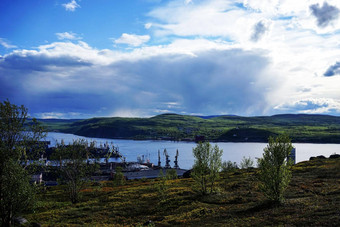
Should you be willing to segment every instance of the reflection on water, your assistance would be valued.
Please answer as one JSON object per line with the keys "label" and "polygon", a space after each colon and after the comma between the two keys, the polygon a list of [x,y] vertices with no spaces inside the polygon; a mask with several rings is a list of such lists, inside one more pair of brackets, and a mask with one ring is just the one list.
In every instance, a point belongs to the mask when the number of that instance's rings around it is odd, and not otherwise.
{"label": "reflection on water", "polygon": [[[192,150],[197,144],[193,142],[183,142],[161,141],[158,140],[154,141],[149,140],[141,141],[114,139],[92,138],[83,137],[69,134],[49,132],[46,140],[51,142],[51,146],[55,146],[57,140],[59,143],[63,138],[65,144],[72,143],[73,140],[78,138],[97,141],[97,145],[113,142],[114,145],[119,147],[119,150],[122,155],[126,157],[126,161],[137,161],[137,157],[142,155],[156,165],[158,161],[158,149],[163,155],[163,150],[166,149],[170,157],[171,162],[171,166],[173,166],[177,148],[179,151],[179,158],[178,163],[180,168],[186,169],[190,169],[194,162]],[[263,149],[268,144],[264,143],[234,143],[218,142],[217,145],[224,151],[222,159],[226,161],[228,160],[239,163],[242,159],[243,156],[254,158],[262,157]],[[340,144],[314,144],[296,143],[292,146],[296,147],[296,161],[299,162],[307,160],[312,156],[323,155],[327,157],[334,153],[340,153]],[[165,159],[164,155],[161,156],[162,167],[165,165]],[[108,161],[117,161],[117,159],[112,159]]]}

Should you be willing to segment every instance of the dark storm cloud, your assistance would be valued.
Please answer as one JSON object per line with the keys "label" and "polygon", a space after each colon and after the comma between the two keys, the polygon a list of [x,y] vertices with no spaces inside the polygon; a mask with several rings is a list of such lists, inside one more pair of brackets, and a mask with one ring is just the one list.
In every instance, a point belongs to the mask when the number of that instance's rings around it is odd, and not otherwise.
{"label": "dark storm cloud", "polygon": [[251,38],[252,41],[256,42],[261,39],[268,29],[264,23],[263,21],[260,21],[254,25],[254,30],[252,35]]}
{"label": "dark storm cloud", "polygon": [[[261,114],[266,104],[265,97],[265,90],[273,82],[265,79],[262,75],[268,64],[268,60],[259,53],[237,49],[220,51],[214,50],[195,53],[196,56],[176,54],[163,55],[140,60],[128,61],[119,61],[107,66],[91,64],[86,67],[80,67],[68,58],[62,59],[63,57],[45,59],[43,55],[35,58],[34,64],[30,68],[25,57],[12,56],[0,62],[0,99],[8,98],[16,104],[23,104],[28,107],[31,113],[36,116],[45,112],[65,113],[64,117],[70,117],[69,113],[88,114],[94,116],[108,116],[123,110],[129,111],[136,110],[141,114],[148,115],[154,115],[162,111],[209,114],[231,113],[240,115],[255,114]],[[37,68],[45,70],[36,72]],[[56,67],[45,67],[53,65]],[[63,76],[59,76],[62,71]]]}
{"label": "dark storm cloud", "polygon": [[324,74],[324,76],[331,77],[329,76],[340,75],[340,62],[336,62],[334,65],[330,66]]}
{"label": "dark storm cloud", "polygon": [[325,1],[322,7],[318,4],[314,4],[309,7],[312,12],[312,13],[317,19],[317,25],[322,28],[328,26],[332,21],[337,19],[339,15],[339,9],[334,6],[330,5],[326,2]]}
{"label": "dark storm cloud", "polygon": [[156,95],[158,100],[172,100],[181,103],[183,112],[214,113],[223,111],[233,113],[245,113],[248,108],[256,106],[257,112],[262,108],[261,104],[264,100],[263,90],[252,83],[252,81],[257,81],[259,75],[266,66],[268,62],[265,58],[259,56],[252,52],[247,52],[240,50],[229,50],[227,51],[210,51],[199,53],[197,57],[181,56],[170,56],[153,58],[136,63],[128,63],[116,65],[121,75],[127,74],[139,81],[145,80],[145,82],[137,84],[136,90],[140,90],[144,89],[151,92]]}

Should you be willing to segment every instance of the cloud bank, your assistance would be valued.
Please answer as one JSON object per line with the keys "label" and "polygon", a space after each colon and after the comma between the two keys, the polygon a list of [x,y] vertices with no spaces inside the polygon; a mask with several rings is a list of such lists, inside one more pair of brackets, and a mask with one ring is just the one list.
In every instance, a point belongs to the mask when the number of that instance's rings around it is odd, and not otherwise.
{"label": "cloud bank", "polygon": [[[67,28],[69,32],[51,31],[54,41],[46,41],[44,45],[29,47],[13,50],[14,46],[4,39],[0,39],[0,51],[3,50],[0,60],[0,99],[8,98],[17,104],[24,104],[38,117],[78,118],[100,116],[146,116],[169,112],[206,115],[216,114],[265,115],[280,113],[323,113],[340,115],[340,95],[338,86],[340,82],[339,48],[340,30],[339,16],[340,2],[336,0],[323,1],[319,0],[282,0],[278,1],[250,0],[245,1],[215,0],[185,1],[187,0],[157,1],[152,0],[152,7],[140,17],[133,19],[133,26],[112,32],[112,27],[106,27],[105,37],[96,37],[89,35],[89,30],[82,30],[82,26]],[[66,10],[73,11],[80,7],[77,1],[73,0],[63,6]],[[84,5],[82,17],[89,8]],[[71,14],[72,18],[78,19],[79,14]],[[72,31],[80,32],[81,37]]]}
{"label": "cloud bank", "polygon": [[[149,53],[148,57],[137,52],[131,53],[129,57],[122,55],[117,58],[115,52],[96,50],[80,42],[77,44],[59,43],[41,47],[36,51],[29,51],[25,50],[13,52],[0,60],[0,74],[5,75],[0,78],[1,89],[0,98],[4,99],[9,97],[17,103],[29,103],[28,107],[35,110],[40,117],[57,116],[72,117],[72,113],[87,113],[94,116],[111,116],[118,113],[134,111],[140,115],[150,115],[166,112],[210,114],[217,113],[233,113],[240,114],[260,112],[265,108],[266,87],[273,86],[272,82],[267,81],[264,75],[268,65],[268,60],[263,53],[243,50],[234,48],[221,50],[212,49],[206,50],[193,50],[189,53],[177,53],[175,46],[168,46],[156,52],[151,48],[140,49],[144,53]],[[65,45],[64,51],[60,51],[61,45]],[[65,48],[70,52],[65,54]],[[60,108],[65,112],[60,114]],[[103,59],[98,62],[100,55]],[[88,56],[93,55],[93,60]]]}

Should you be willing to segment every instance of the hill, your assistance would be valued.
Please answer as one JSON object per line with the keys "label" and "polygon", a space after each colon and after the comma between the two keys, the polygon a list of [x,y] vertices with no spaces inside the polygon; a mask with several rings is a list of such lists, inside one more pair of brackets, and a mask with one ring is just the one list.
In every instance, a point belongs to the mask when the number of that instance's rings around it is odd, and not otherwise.
{"label": "hill", "polygon": [[46,126],[49,131],[55,131],[74,134],[83,136],[105,138],[144,139],[188,140],[193,141],[197,135],[202,136],[207,140],[212,141],[239,142],[267,142],[269,135],[276,135],[285,132],[291,137],[293,142],[322,143],[340,143],[340,117],[324,115],[291,114],[268,116],[251,117],[229,116],[211,116],[207,117],[171,114],[164,114],[148,118],[123,118],[119,117],[105,118],[94,118],[83,120],[42,120],[42,123]]}
{"label": "hill", "polygon": [[319,159],[299,163],[293,167],[293,175],[292,180],[286,192],[286,200],[284,206],[274,206],[268,203],[258,188],[257,169],[239,170],[228,172],[223,172],[218,182],[219,192],[204,197],[198,196],[192,188],[193,182],[191,178],[184,179],[168,180],[161,194],[159,186],[162,182],[158,179],[153,180],[149,179],[129,180],[125,186],[113,186],[112,182],[100,182],[90,183],[82,192],[82,199],[80,203],[72,205],[62,186],[51,187],[41,191],[37,197],[38,204],[34,212],[23,216],[30,222],[34,222],[48,226],[78,226],[82,225],[91,226],[141,226],[145,223],[151,223],[151,226],[284,226],[340,226],[340,215],[339,211],[340,203],[340,158],[337,159]]}

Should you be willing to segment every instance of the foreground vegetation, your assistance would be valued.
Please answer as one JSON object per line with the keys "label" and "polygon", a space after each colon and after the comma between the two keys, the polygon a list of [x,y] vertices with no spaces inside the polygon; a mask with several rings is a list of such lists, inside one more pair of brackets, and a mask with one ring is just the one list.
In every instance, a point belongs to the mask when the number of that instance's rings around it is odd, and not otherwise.
{"label": "foreground vegetation", "polygon": [[323,115],[306,115],[302,114],[294,115],[278,115],[266,117],[250,117],[228,116],[202,117],[172,114],[164,114],[149,118],[95,118],[84,120],[40,120],[46,126],[49,131],[55,131],[74,134],[83,136],[104,138],[145,139],[187,140],[194,140],[196,135],[204,136],[206,140],[213,141],[248,142],[267,142],[269,136],[276,136],[283,133],[287,134],[292,138],[292,142],[331,143],[340,143],[340,117]]}
{"label": "foreground vegetation", "polygon": [[292,170],[292,178],[285,194],[285,203],[280,206],[270,204],[259,189],[258,170],[253,168],[241,170],[235,170],[222,173],[216,184],[218,191],[203,197],[193,190],[192,186],[194,182],[191,178],[168,180],[158,179],[152,180],[147,179],[126,181],[125,185],[117,186],[110,182],[98,182],[90,183],[81,191],[82,196],[78,204],[71,204],[63,186],[51,187],[41,191],[38,195],[38,203],[33,213],[24,215],[31,223],[35,222],[44,225],[65,225],[136,226],[146,224],[158,226],[172,226],[176,225],[189,226],[205,225],[210,226],[255,226],[279,225],[298,226],[339,226],[340,222],[340,158],[336,159],[317,159],[295,165]]}

